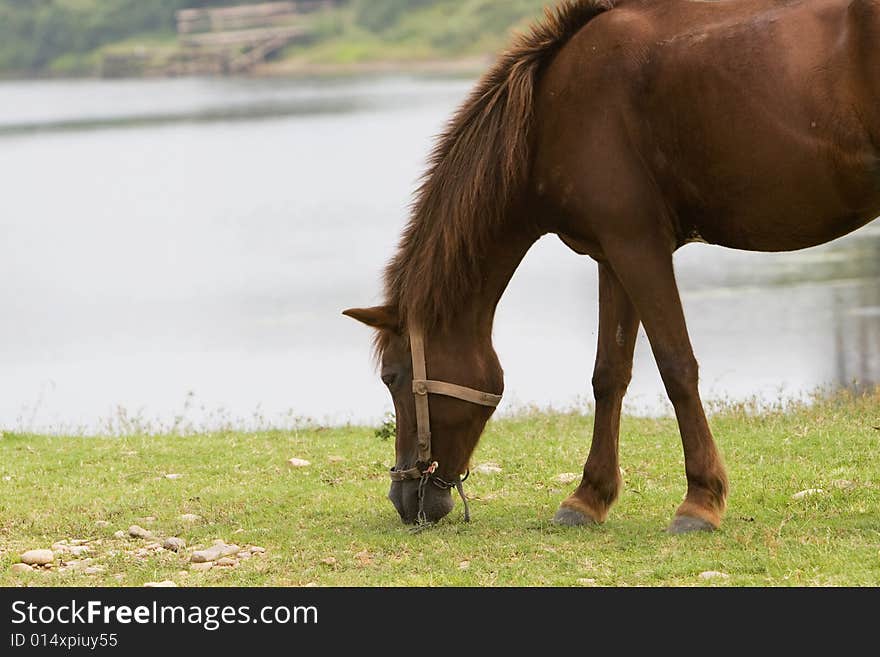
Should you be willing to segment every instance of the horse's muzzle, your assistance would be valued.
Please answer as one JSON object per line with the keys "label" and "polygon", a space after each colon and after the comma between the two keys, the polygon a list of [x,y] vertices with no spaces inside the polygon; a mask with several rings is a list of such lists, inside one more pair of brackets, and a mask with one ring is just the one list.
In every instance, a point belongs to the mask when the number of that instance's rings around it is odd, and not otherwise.
{"label": "horse's muzzle", "polygon": [[[418,480],[392,481],[388,496],[404,523],[411,526],[418,522],[418,513],[419,509],[418,490],[419,484]],[[452,511],[454,504],[450,490],[445,490],[433,485],[429,484],[425,487],[423,508],[426,522],[431,523],[438,522]]]}

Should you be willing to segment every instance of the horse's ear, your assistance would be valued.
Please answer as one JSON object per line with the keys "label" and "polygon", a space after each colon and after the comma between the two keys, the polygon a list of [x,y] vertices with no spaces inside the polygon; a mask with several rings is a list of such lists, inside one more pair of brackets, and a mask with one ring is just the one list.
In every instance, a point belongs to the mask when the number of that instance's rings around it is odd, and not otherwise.
{"label": "horse's ear", "polygon": [[400,332],[400,324],[398,315],[396,309],[389,306],[380,306],[371,308],[356,308],[343,311],[343,315],[347,316],[375,329],[388,330],[398,333]]}

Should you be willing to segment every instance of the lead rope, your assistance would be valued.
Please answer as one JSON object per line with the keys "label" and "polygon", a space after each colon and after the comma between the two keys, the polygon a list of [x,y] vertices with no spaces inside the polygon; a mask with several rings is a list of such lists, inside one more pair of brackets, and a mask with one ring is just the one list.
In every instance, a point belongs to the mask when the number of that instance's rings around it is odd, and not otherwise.
{"label": "lead rope", "polygon": [[469,509],[469,504],[463,488],[463,483],[470,477],[470,470],[468,469],[465,475],[453,483],[442,479],[435,474],[437,468],[439,467],[437,462],[433,462],[429,468],[425,470],[419,480],[418,489],[418,505],[417,524],[411,530],[412,533],[419,533],[434,525],[428,522],[424,509],[425,486],[430,481],[439,488],[446,490],[453,488],[457,490],[463,503],[464,511],[464,521],[469,523],[471,519]]}

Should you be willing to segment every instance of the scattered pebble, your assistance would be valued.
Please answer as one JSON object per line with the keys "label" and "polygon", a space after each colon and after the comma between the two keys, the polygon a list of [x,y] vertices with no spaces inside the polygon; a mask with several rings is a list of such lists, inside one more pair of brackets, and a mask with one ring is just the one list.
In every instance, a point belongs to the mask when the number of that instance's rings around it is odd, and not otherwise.
{"label": "scattered pebble", "polygon": [[12,480],[12,477],[10,476],[3,476],[3,481],[8,482]]}
{"label": "scattered pebble", "polygon": [[87,575],[95,575],[103,573],[106,569],[102,566],[90,566],[85,568],[83,572]]}
{"label": "scattered pebble", "polygon": [[701,573],[700,573],[699,577],[704,580],[721,579],[729,579],[729,575],[722,572],[716,571],[706,571]]}
{"label": "scattered pebble", "polygon": [[328,462],[332,464],[336,464],[344,462],[346,460],[344,457],[336,456],[329,456],[328,458]]}
{"label": "scattered pebble", "polygon": [[354,557],[362,567],[370,565],[373,563],[373,558],[371,554],[366,550],[364,550],[354,555]]}
{"label": "scattered pebble", "polygon": [[123,539],[127,537],[127,533],[124,531],[121,530],[114,532],[114,538],[119,539]]}
{"label": "scattered pebble", "polygon": [[196,514],[188,513],[180,515],[180,520],[185,522],[192,523],[198,522],[202,520],[201,516]]}
{"label": "scattered pebble", "polygon": [[337,559],[334,557],[329,557],[324,559],[323,560],[322,558],[321,563],[328,566],[333,567],[337,564]]}
{"label": "scattered pebble", "polygon": [[155,540],[156,537],[149,531],[137,525],[132,525],[128,530],[129,536],[148,540]]}
{"label": "scattered pebble", "polygon": [[222,557],[216,561],[214,565],[218,567],[234,567],[238,565],[238,561],[229,557]]}
{"label": "scattered pebble", "polygon": [[845,490],[854,488],[857,485],[853,482],[845,479],[838,479],[831,482],[834,487],[838,489]]}
{"label": "scattered pebble", "polygon": [[171,474],[166,474],[165,473],[164,478],[168,480],[177,480],[181,479],[183,475],[181,474],[177,474],[173,473]]}
{"label": "scattered pebble", "polygon": [[254,554],[262,554],[266,552],[266,549],[262,547],[257,546],[253,546],[249,548],[250,552]]}
{"label": "scattered pebble", "polygon": [[490,474],[498,474],[502,472],[502,468],[498,465],[494,463],[487,463],[478,465],[474,469],[475,473],[492,475]]}
{"label": "scattered pebble", "polygon": [[46,565],[51,564],[55,561],[55,556],[52,550],[46,549],[37,549],[28,551],[22,554],[20,558],[22,563],[30,565]]}
{"label": "scattered pebble", "polygon": [[83,545],[69,547],[66,551],[73,556],[77,557],[82,556],[90,551],[90,547]]}
{"label": "scattered pebble", "polygon": [[245,560],[253,558],[253,554],[249,551],[244,550],[246,551],[239,552],[236,556],[237,556],[237,558]]}
{"label": "scattered pebble", "polygon": [[175,582],[168,580],[160,582],[149,582],[142,585],[146,588],[174,588],[178,586]]}
{"label": "scattered pebble", "polygon": [[94,523],[96,527],[101,528],[105,528],[110,526],[110,522],[103,520],[99,520]]}
{"label": "scattered pebble", "polygon": [[807,489],[794,494],[792,497],[793,500],[800,500],[812,496],[825,493],[823,489]]}
{"label": "scattered pebble", "polygon": [[195,571],[208,571],[212,569],[215,563],[211,562],[198,562],[190,564],[191,569]]}
{"label": "scattered pebble", "polygon": [[296,458],[292,458],[287,461],[288,466],[294,468],[303,468],[308,467],[312,464],[308,461],[303,459]]}
{"label": "scattered pebble", "polygon": [[581,479],[583,475],[576,473],[563,473],[555,477],[555,481],[562,484],[566,485],[571,484]]}
{"label": "scattered pebble", "polygon": [[25,573],[34,571],[34,568],[30,565],[26,563],[17,563],[12,565],[10,569],[12,573],[17,574]]}
{"label": "scattered pebble", "polygon": [[221,541],[221,544],[216,544],[210,548],[196,551],[192,554],[191,561],[195,563],[215,562],[219,559],[234,555],[241,551],[240,547],[236,545],[227,545]]}
{"label": "scattered pebble", "polygon": [[164,549],[176,552],[186,549],[186,543],[184,540],[177,537],[170,537],[165,539],[162,546]]}
{"label": "scattered pebble", "polygon": [[458,566],[460,570],[466,570],[470,568],[471,562],[467,560],[465,560],[460,562]]}
{"label": "scattered pebble", "polygon": [[593,586],[597,584],[597,580],[593,578],[579,578],[576,583],[580,586]]}

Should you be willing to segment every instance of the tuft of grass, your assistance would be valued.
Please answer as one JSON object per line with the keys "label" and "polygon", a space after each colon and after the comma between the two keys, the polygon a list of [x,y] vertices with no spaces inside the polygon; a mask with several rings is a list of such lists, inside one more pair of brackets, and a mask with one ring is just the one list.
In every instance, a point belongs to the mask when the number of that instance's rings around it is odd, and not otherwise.
{"label": "tuft of grass", "polygon": [[[183,586],[717,586],[880,586],[880,396],[861,396],[839,396],[814,403],[759,411],[741,405],[716,409],[711,422],[728,468],[732,488],[725,525],[716,533],[672,538],[663,531],[684,494],[685,482],[680,440],[674,420],[624,417],[621,442],[625,487],[606,525],[588,529],[559,528],[550,522],[558,505],[576,484],[559,484],[559,474],[580,471],[589,447],[591,417],[575,413],[527,413],[491,422],[474,457],[474,465],[490,461],[502,467],[500,475],[473,475],[467,485],[474,522],[464,524],[460,507],[433,529],[415,535],[401,525],[386,497],[393,445],[376,439],[375,428],[353,427],[186,435],[67,438],[5,433],[0,440],[0,586],[135,586],[168,578]],[[138,557],[143,541],[112,536],[136,523],[164,536],[179,535],[191,546],[218,540],[265,547],[268,553],[235,567],[202,573],[189,571],[185,557],[166,551]],[[71,570],[14,575],[9,570],[24,550],[49,547],[61,539],[88,539],[93,563],[106,569],[95,576]],[[289,468],[285,462],[294,456],[312,462],[308,468]],[[704,571],[721,571],[730,577],[701,580]],[[792,495],[810,488],[824,491],[795,500]],[[198,513],[202,522],[184,523],[180,515]]]}

